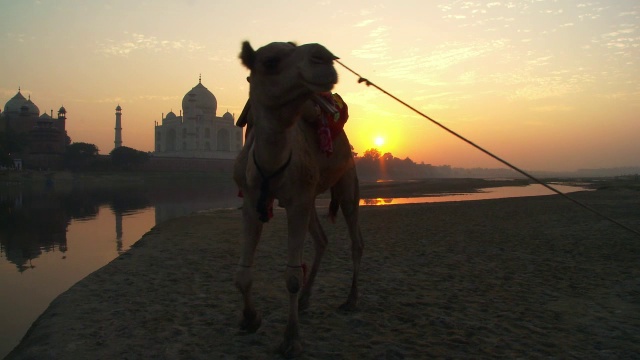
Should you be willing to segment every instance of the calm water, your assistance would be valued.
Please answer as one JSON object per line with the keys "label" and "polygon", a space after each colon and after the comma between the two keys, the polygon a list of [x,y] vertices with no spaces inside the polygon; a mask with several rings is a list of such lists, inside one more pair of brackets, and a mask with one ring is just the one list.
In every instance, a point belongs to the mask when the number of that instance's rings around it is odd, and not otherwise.
{"label": "calm water", "polygon": [[127,250],[157,223],[197,211],[214,208],[238,208],[242,201],[236,196],[237,188],[231,184],[217,184],[208,187],[200,183],[178,186],[143,188],[124,188],[117,190],[88,191],[75,189],[63,191],[53,188],[26,189],[18,185],[0,184],[0,359],[4,358],[18,343],[30,326],[55,298],[80,280],[108,263]]}
{"label": "calm water", "polygon": [[[421,197],[403,198],[387,198],[361,199],[361,205],[390,205],[420,203],[444,202],[459,201],[483,200],[503,198],[551,195],[557,194],[540,184],[533,184],[526,186],[508,186],[480,189],[478,193],[434,194],[430,194]],[[551,186],[565,194],[573,192],[586,190],[584,187],[564,185],[560,184],[551,184]]]}
{"label": "calm water", "polygon": [[[4,357],[20,340],[33,322],[47,307],[52,300],[84,277],[107,264],[129,248],[157,223],[197,211],[215,208],[237,208],[242,204],[232,184],[210,186],[206,192],[202,192],[203,185],[166,188],[138,188],[91,192],[76,190],[60,193],[53,189],[26,189],[16,186],[0,187],[0,358]],[[483,189],[481,193],[436,195],[407,199],[363,199],[363,204],[370,205],[473,200],[505,197],[547,195],[550,191],[539,185]],[[558,189],[565,193],[584,189],[579,187],[568,187],[559,185]]]}

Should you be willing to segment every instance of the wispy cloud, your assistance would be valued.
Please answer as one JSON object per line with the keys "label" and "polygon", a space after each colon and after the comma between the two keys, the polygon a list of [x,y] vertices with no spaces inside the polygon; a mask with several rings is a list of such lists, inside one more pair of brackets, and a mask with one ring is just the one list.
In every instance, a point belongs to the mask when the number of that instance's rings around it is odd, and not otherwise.
{"label": "wispy cloud", "polygon": [[182,96],[172,96],[154,95],[141,95],[136,97],[141,100],[159,100],[164,101],[177,100],[182,98]]}
{"label": "wispy cloud", "polygon": [[355,24],[354,27],[365,27],[377,21],[376,19],[365,19]]}
{"label": "wispy cloud", "polygon": [[142,34],[125,32],[125,39],[117,40],[108,39],[101,43],[98,43],[98,52],[101,53],[114,56],[127,56],[135,51],[166,52],[178,51],[183,52],[193,52],[205,49],[205,47],[196,41],[180,39],[181,40],[171,40],[159,39],[154,36],[149,36]]}
{"label": "wispy cloud", "polygon": [[[98,103],[103,104],[101,103],[118,104],[122,104],[127,102],[124,98],[120,97],[111,97],[107,98],[101,98],[96,100],[95,102]],[[82,100],[78,102],[87,102]]]}
{"label": "wispy cloud", "polygon": [[27,40],[33,40],[34,38],[35,37],[31,37],[25,34],[19,33],[14,33],[10,32],[6,34],[7,38],[11,41],[21,42],[21,43],[26,41]]}
{"label": "wispy cloud", "polygon": [[548,105],[546,106],[540,106],[531,108],[530,110],[536,112],[545,112],[549,113],[566,112],[573,111],[575,107],[563,105]]}
{"label": "wispy cloud", "polygon": [[369,35],[370,41],[364,44],[358,49],[353,50],[352,53],[355,57],[366,59],[376,59],[378,60],[386,58],[390,48],[388,44],[388,37],[389,27],[381,26],[372,30]]}
{"label": "wispy cloud", "polygon": [[[476,59],[492,52],[497,51],[505,47],[506,42],[502,40],[494,40],[496,41],[471,43],[448,43],[435,50],[426,54],[417,52],[412,55],[390,61],[386,63],[386,70],[383,75],[394,78],[398,78],[411,79],[419,83],[434,85],[438,83],[438,79],[443,72],[452,67],[471,60]],[[474,73],[467,73],[458,79],[464,82],[468,82],[471,77],[476,77]],[[447,80],[448,84],[452,81]]]}
{"label": "wispy cloud", "polygon": [[[178,100],[181,99],[181,96],[176,96],[154,95],[139,95],[137,96],[124,98],[119,96],[113,97],[100,98],[95,100],[96,103],[108,103],[113,104],[117,103],[119,104],[134,103],[139,100],[142,101],[165,101],[165,102]],[[87,102],[85,99],[79,102]]]}
{"label": "wispy cloud", "polygon": [[518,73],[505,74],[495,77],[497,83],[514,87],[516,89],[504,95],[513,100],[517,99],[534,100],[548,98],[559,97],[569,94],[576,94],[584,91],[588,84],[593,83],[594,79],[593,75],[577,72],[570,74],[550,74],[546,76],[533,76],[531,69]]}

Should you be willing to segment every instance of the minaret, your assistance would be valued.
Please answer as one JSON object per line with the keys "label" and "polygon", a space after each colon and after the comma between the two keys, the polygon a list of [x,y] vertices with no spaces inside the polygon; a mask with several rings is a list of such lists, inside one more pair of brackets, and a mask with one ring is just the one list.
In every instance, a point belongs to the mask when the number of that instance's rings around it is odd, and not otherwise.
{"label": "minaret", "polygon": [[116,109],[116,114],[115,112],[116,117],[115,132],[115,142],[114,140],[115,147],[113,148],[118,148],[122,146],[122,135],[121,130],[122,132],[121,123],[121,117],[122,113],[121,111],[122,109],[119,104]]}

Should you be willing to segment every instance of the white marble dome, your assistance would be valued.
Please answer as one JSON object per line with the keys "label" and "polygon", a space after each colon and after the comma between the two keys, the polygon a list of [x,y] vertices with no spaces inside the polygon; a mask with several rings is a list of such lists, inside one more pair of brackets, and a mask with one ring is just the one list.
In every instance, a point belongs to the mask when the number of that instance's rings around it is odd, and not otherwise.
{"label": "white marble dome", "polygon": [[216,116],[217,106],[217,101],[214,95],[200,82],[184,96],[182,103],[182,107],[185,113],[191,113],[193,110],[196,114],[198,109],[203,114],[210,116]]}

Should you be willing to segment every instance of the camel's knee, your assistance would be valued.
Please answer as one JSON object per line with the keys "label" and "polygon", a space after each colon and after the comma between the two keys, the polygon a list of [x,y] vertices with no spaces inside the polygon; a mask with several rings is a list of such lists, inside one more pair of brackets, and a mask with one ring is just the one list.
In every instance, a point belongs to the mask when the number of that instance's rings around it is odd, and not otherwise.
{"label": "camel's knee", "polygon": [[289,267],[286,272],[285,278],[286,280],[286,285],[287,289],[290,294],[297,294],[302,287],[303,283],[303,273],[302,269],[297,267],[293,268]]}

